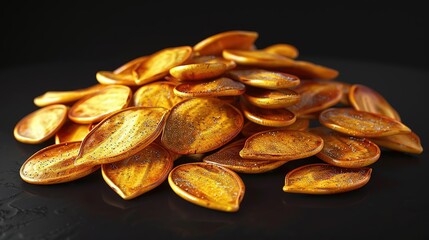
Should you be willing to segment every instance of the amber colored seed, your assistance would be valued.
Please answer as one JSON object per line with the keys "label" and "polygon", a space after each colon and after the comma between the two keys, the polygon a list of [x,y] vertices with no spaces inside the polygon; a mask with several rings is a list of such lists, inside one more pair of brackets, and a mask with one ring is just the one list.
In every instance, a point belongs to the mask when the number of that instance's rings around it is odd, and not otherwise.
{"label": "amber colored seed", "polygon": [[328,82],[317,81],[307,80],[303,80],[298,86],[293,88],[293,91],[297,92],[301,97],[298,103],[287,108],[298,116],[306,115],[311,113],[318,112],[327,108],[333,106],[338,103],[341,99],[342,95],[342,89],[340,85],[334,83]]}
{"label": "amber colored seed", "polygon": [[252,174],[261,173],[267,172],[276,169],[288,161],[279,161],[259,160],[247,159],[240,157],[239,152],[244,147],[245,139],[241,139],[227,145],[221,149],[214,153],[203,158],[203,162],[219,165],[230,169],[236,172]]}
{"label": "amber colored seed", "polygon": [[357,137],[380,137],[398,134],[401,133],[408,133],[412,131],[407,126],[400,122],[391,118],[381,115],[368,112],[359,111],[352,108],[330,108],[323,111],[319,116],[319,120],[321,124],[336,131],[349,135]]}
{"label": "amber colored seed", "polygon": [[136,69],[140,64],[146,61],[149,57],[150,56],[143,56],[136,58],[124,64],[117,68],[112,72],[115,74],[123,74],[132,75],[132,71]]}
{"label": "amber colored seed", "polygon": [[266,160],[274,160],[287,161],[300,159],[312,156],[321,151],[323,147],[323,139],[317,135],[307,132],[291,130],[269,130],[267,131],[257,133],[251,136],[246,140],[245,145],[240,152],[240,156],[243,158]]}
{"label": "amber colored seed", "polygon": [[171,111],[166,122],[162,135],[161,140],[163,146],[172,151],[181,154],[187,154],[204,153],[213,150],[222,146],[239,134],[242,128],[244,120],[240,111],[231,105],[221,100],[213,98],[192,98],[183,101],[174,106]]}
{"label": "amber colored seed", "polygon": [[20,169],[20,177],[26,182],[33,184],[55,184],[69,182],[81,178],[90,174],[99,168],[99,166],[75,166],[74,161],[80,149],[81,141],[70,142],[51,145],[40,150],[28,158],[22,165]]}
{"label": "amber colored seed", "polygon": [[195,63],[193,64],[189,64],[177,66],[170,69],[169,73],[174,77],[180,81],[198,80],[202,80],[217,77],[223,74],[226,70],[226,65],[222,63]]}
{"label": "amber colored seed", "polygon": [[131,107],[115,112],[107,117],[93,128],[83,141],[79,154],[75,161],[75,165],[96,165],[109,163],[125,159],[140,151],[154,141],[160,134],[164,126],[165,120],[170,110],[162,108],[136,107]]}
{"label": "amber colored seed", "polygon": [[55,142],[56,144],[66,142],[78,141],[82,141],[89,132],[90,130],[90,125],[88,124],[78,124],[71,121],[68,121],[58,130],[55,136]]}
{"label": "amber colored seed", "polygon": [[40,96],[36,97],[33,101],[36,106],[42,107],[54,104],[66,104],[77,101],[78,100],[83,97],[94,93],[102,89],[107,86],[98,84],[87,88],[74,90],[70,91],[49,91]]}
{"label": "amber colored seed", "polygon": [[27,115],[20,120],[15,126],[14,131],[14,135],[15,139],[21,142],[31,144],[36,144],[41,143],[54,136],[59,129],[63,126],[67,119],[68,107],[62,104],[56,104],[54,105],[50,105],[37,110]]}
{"label": "amber colored seed", "polygon": [[120,85],[131,86],[135,86],[137,85],[134,80],[134,78],[132,74],[120,73],[116,74],[112,72],[106,71],[98,71],[96,74],[96,78],[97,80],[100,84],[111,85],[115,84]]}
{"label": "amber colored seed", "polygon": [[261,50],[239,50],[227,49],[222,52],[223,58],[234,61],[239,65],[256,67],[261,68],[281,68],[291,66],[294,64],[294,60],[275,53],[271,53]]}
{"label": "amber colored seed", "polygon": [[301,96],[296,92],[292,90],[286,89],[282,89],[274,90],[259,88],[252,87],[248,87],[243,97],[250,103],[258,107],[263,108],[271,109],[288,107],[295,104],[299,102]]}
{"label": "amber colored seed", "polygon": [[188,46],[182,46],[180,47],[166,48],[155,53],[149,56],[144,62],[140,63],[138,67],[132,72],[137,85],[141,85],[149,83],[162,78],[166,76],[171,68],[184,64],[192,55],[192,48]]}
{"label": "amber colored seed", "polygon": [[302,131],[306,130],[309,126],[310,122],[308,119],[297,118],[295,122],[292,124],[285,127],[273,127],[261,125],[250,121],[245,124],[244,125],[241,134],[246,137],[250,137],[250,136],[259,132],[261,132],[269,130],[293,130]]}
{"label": "amber colored seed", "polygon": [[281,89],[288,88],[296,86],[300,84],[300,80],[298,77],[288,74],[280,72],[269,71],[261,69],[245,69],[241,70],[233,70],[229,71],[227,75],[233,79],[241,82],[247,85],[268,89]]}
{"label": "amber colored seed", "polygon": [[236,68],[237,64],[234,61],[225,59],[223,57],[212,55],[205,55],[201,56],[194,56],[192,60],[192,63],[222,63],[226,66],[226,70],[230,70]]}
{"label": "amber colored seed", "polygon": [[310,194],[333,194],[351,191],[362,187],[369,182],[372,173],[372,169],[367,167],[359,168],[344,168],[326,164],[314,163],[316,164],[310,164],[299,167],[287,173],[285,179],[285,184],[283,188],[283,192]]}
{"label": "amber colored seed", "polygon": [[341,134],[325,127],[319,127],[308,130],[311,132],[318,135],[323,138],[324,144],[322,151],[316,154],[316,156],[326,162],[335,166],[349,168],[355,168],[364,167],[372,164],[378,160],[380,156],[380,149],[376,144],[365,138],[359,138]]}
{"label": "amber colored seed", "polygon": [[289,44],[273,44],[275,45],[271,45],[261,50],[271,53],[273,53],[281,55],[285,57],[292,58],[294,59],[298,57],[299,53],[298,49],[294,46]]}
{"label": "amber colored seed", "polygon": [[258,124],[266,126],[279,127],[283,127],[288,126],[292,124],[296,121],[296,117],[294,113],[284,108],[274,109],[268,109],[260,108],[249,103],[243,98],[242,98],[240,102],[240,106],[243,113],[246,118],[251,121]]}
{"label": "amber colored seed", "polygon": [[224,167],[212,164],[197,162],[178,165],[169,173],[168,180],[170,186],[177,195],[192,203],[203,207],[220,211],[231,212],[235,212],[239,210],[239,207],[245,193],[245,186],[238,174]]}
{"label": "amber colored seed", "polygon": [[178,83],[167,81],[155,81],[157,82],[150,83],[142,86],[136,90],[133,96],[133,100],[134,106],[153,107],[162,107],[167,109],[171,109],[175,105],[180,102],[184,100],[184,98],[175,95],[174,92],[175,87]]}
{"label": "amber colored seed", "polygon": [[258,33],[250,31],[227,31],[225,32],[219,33],[206,38],[194,45],[193,50],[200,55],[220,55],[224,49],[242,49],[247,50],[252,48],[254,43],[258,37]]}
{"label": "amber colored seed", "polygon": [[159,186],[167,177],[173,166],[173,162],[168,151],[159,145],[154,143],[152,143],[140,151],[124,160],[107,164],[103,164],[101,168],[103,177],[106,183],[121,197],[126,200],[132,199]]}
{"label": "amber colored seed", "polygon": [[349,97],[350,105],[355,109],[360,111],[364,111],[368,112],[381,114],[399,121],[401,121],[400,117],[398,113],[387,101],[381,94],[370,88],[366,86],[359,84],[355,84],[350,87],[348,98]]}
{"label": "amber colored seed", "polygon": [[196,82],[188,82],[182,83],[178,85],[174,88],[174,95],[182,97],[208,97],[231,96],[235,96],[242,95],[246,90],[246,86],[241,83],[225,77],[221,77],[213,80],[200,81]]}
{"label": "amber colored seed", "polygon": [[423,148],[419,137],[416,133],[412,132],[409,133],[397,134],[389,136],[381,137],[371,138],[371,142],[372,141],[381,147],[388,149],[397,151],[402,152],[416,154],[420,154],[423,152]]}
{"label": "amber colored seed", "polygon": [[73,104],[68,113],[68,118],[77,123],[83,124],[87,124],[100,121],[108,115],[118,110],[126,108],[129,104],[131,100],[132,96],[132,92],[130,88],[126,86],[122,85],[112,85],[104,89],[86,97]]}
{"label": "amber colored seed", "polygon": [[334,79],[338,77],[339,73],[337,70],[311,62],[307,61],[299,61],[295,60],[288,66],[286,66],[279,69],[278,70],[286,72],[297,76],[301,78],[301,79],[326,80],[330,80]]}
{"label": "amber colored seed", "polygon": [[352,85],[344,82],[336,81],[330,81],[331,83],[336,84],[340,86],[341,86],[342,92],[342,96],[340,102],[342,104],[345,106],[349,106],[350,105],[349,96],[350,89]]}

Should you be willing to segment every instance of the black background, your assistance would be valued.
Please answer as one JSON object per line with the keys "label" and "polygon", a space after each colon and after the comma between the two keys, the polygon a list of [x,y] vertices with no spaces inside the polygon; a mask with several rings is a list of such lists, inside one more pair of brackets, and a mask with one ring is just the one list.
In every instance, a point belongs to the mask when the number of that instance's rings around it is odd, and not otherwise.
{"label": "black background", "polygon": [[[119,1],[114,3],[70,1],[66,4],[31,1],[13,1],[2,4],[1,27],[0,80],[4,86],[0,98],[3,108],[0,120],[0,239],[274,239],[428,239],[429,235],[427,176],[429,170],[427,138],[429,118],[425,112],[426,85],[429,80],[427,34],[429,20],[424,7],[411,1],[398,3],[374,1],[339,2],[275,1],[246,2],[212,1],[197,1],[190,3],[178,1],[142,1],[138,3]],[[370,182],[361,189],[340,195],[314,196],[285,193],[281,190],[286,173],[300,165],[321,161],[314,157],[290,162],[270,173],[257,175],[240,174],[246,186],[245,196],[238,213],[224,213],[199,207],[185,201],[176,195],[165,182],[155,189],[131,201],[124,201],[105,184],[99,172],[74,182],[50,186],[38,186],[25,183],[19,177],[19,168],[26,159],[41,148],[52,144],[53,140],[37,145],[18,143],[13,137],[12,131],[17,121],[37,108],[32,102],[33,98],[47,91],[74,89],[96,84],[95,73],[99,70],[111,70],[129,60],[170,46],[193,45],[209,35],[228,30],[248,30],[260,32],[257,47],[263,47],[276,43],[290,43],[299,48],[302,59],[308,59],[340,70],[340,81],[365,84],[379,91],[400,113],[402,121],[420,136],[425,152],[420,155],[383,151],[381,159],[372,165],[373,173]],[[176,165],[190,160],[182,158]]]}
{"label": "black background", "polygon": [[1,67],[39,62],[112,59],[119,64],[132,58],[152,53],[168,46],[193,45],[204,38],[216,33],[228,30],[248,30],[260,32],[260,36],[256,43],[259,48],[276,43],[289,43],[298,47],[303,57],[308,56],[341,57],[423,67],[428,67],[428,26],[429,18],[422,1],[274,1],[268,0],[252,2],[248,1],[145,1],[84,1],[47,2],[43,1],[7,1],[1,8],[2,13],[1,26],[2,37],[1,60]]}

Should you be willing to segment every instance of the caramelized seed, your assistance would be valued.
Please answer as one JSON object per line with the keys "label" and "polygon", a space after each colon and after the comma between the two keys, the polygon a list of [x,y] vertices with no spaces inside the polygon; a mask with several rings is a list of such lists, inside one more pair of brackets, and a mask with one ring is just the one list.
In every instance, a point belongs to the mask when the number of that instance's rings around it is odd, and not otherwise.
{"label": "caramelized seed", "polygon": [[134,94],[133,98],[134,106],[155,107],[162,107],[167,109],[171,109],[175,105],[185,99],[174,94],[174,89],[177,84],[173,82],[167,81],[157,81],[143,86],[138,89]]}
{"label": "caramelized seed", "polygon": [[150,56],[143,56],[134,59],[124,64],[113,71],[114,74],[123,74],[132,75],[132,71],[136,69],[140,64],[146,61],[149,57]]}
{"label": "caramelized seed", "polygon": [[182,97],[207,97],[230,96],[236,96],[240,95],[244,93],[246,89],[245,85],[241,83],[225,77],[216,79],[204,81],[182,83],[178,85],[174,88],[174,95]]}
{"label": "caramelized seed", "polygon": [[56,104],[54,105],[50,105],[37,110],[29,114],[20,120],[16,125],[14,129],[14,135],[15,139],[23,143],[36,144],[43,142],[55,135],[55,134],[63,125],[67,119],[67,113],[68,109],[67,106],[60,104]]}
{"label": "caramelized seed", "polygon": [[55,142],[56,144],[66,142],[78,141],[82,141],[87,134],[88,134],[90,130],[90,126],[87,124],[77,124],[71,121],[68,121],[58,130],[55,136]]}
{"label": "caramelized seed", "polygon": [[258,37],[258,33],[249,31],[227,31],[217,34],[213,35],[201,41],[194,46],[193,50],[201,55],[220,55],[224,49],[244,49],[246,50],[251,49],[255,41]]}
{"label": "caramelized seed", "polygon": [[121,110],[114,113],[106,118],[94,127],[88,135],[84,139],[78,156],[75,161],[75,165],[93,165],[104,164],[122,160],[135,154],[153,142],[160,134],[164,125],[166,117],[169,111],[163,108],[132,107]]}
{"label": "caramelized seed", "polygon": [[394,119],[400,121],[400,117],[396,110],[389,104],[383,96],[374,90],[366,86],[358,84],[355,84],[350,87],[349,94],[349,99],[350,103],[356,110],[369,112],[373,113],[377,113]]}
{"label": "caramelized seed", "polygon": [[226,65],[222,63],[197,63],[193,64],[190,64],[177,66],[170,69],[170,74],[174,77],[180,81],[187,80],[202,80],[217,77],[223,74],[226,70]]}
{"label": "caramelized seed", "polygon": [[341,134],[325,127],[310,128],[310,132],[318,135],[323,138],[324,144],[323,150],[316,154],[317,157],[328,163],[339,167],[354,168],[364,167],[372,164],[378,160],[380,156],[380,148],[374,143],[365,138],[358,138]]}
{"label": "caramelized seed", "polygon": [[303,115],[320,111],[332,106],[338,103],[342,96],[342,89],[340,85],[334,83],[317,81],[305,80],[307,81],[301,81],[300,85],[292,89],[296,92],[301,96],[300,101],[296,104],[289,107],[288,109],[293,112],[299,117]]}
{"label": "caramelized seed", "polygon": [[263,49],[264,51],[281,55],[285,57],[292,58],[297,58],[299,54],[299,53],[298,49],[294,46],[289,44],[273,44],[275,45],[271,45]]}
{"label": "caramelized seed", "polygon": [[23,180],[29,183],[36,184],[54,184],[72,181],[88,175],[98,169],[100,166],[75,166],[74,161],[80,149],[81,141],[70,142],[51,145],[40,150],[26,160],[21,167],[20,171],[20,175]]}
{"label": "caramelized seed", "polygon": [[225,64],[226,68],[226,70],[230,70],[236,68],[236,64],[237,65],[234,61],[225,59],[222,57],[211,55],[207,55],[205,56],[197,56],[192,59],[192,62],[195,63],[221,63]]}
{"label": "caramelized seed", "polygon": [[229,49],[222,52],[222,56],[226,59],[234,61],[240,65],[257,67],[264,68],[280,68],[290,66],[294,64],[294,60],[291,59],[278,54],[272,53],[267,52],[262,50],[235,50]]}
{"label": "caramelized seed", "polygon": [[204,163],[190,163],[177,166],[171,171],[168,177],[168,181],[173,191],[179,196],[192,203],[203,207],[226,212],[235,212],[239,210],[239,206],[244,196],[245,190],[244,184],[239,176],[234,172],[226,168],[212,164]]}
{"label": "caramelized seed", "polygon": [[412,132],[409,133],[397,134],[389,136],[381,137],[371,138],[371,140],[381,147],[382,147],[393,150],[402,152],[415,154],[419,154],[423,152],[423,148],[419,137],[416,133]]}
{"label": "caramelized seed", "polygon": [[87,88],[69,91],[49,91],[40,96],[36,97],[34,100],[34,104],[37,106],[42,107],[54,104],[65,104],[73,102],[78,100],[83,97],[94,93],[104,88],[106,86],[97,84],[97,85],[92,86]]}
{"label": "caramelized seed", "polygon": [[288,161],[283,161],[255,160],[242,158],[239,154],[240,150],[244,147],[245,139],[241,139],[227,145],[213,154],[206,156],[203,160],[204,162],[219,165],[230,169],[237,172],[253,174],[258,173],[262,173],[270,171],[279,167]]}
{"label": "caramelized seed", "polygon": [[297,103],[300,101],[300,95],[294,91],[287,89],[272,90],[259,88],[248,87],[243,97],[249,102],[257,107],[271,109],[288,107]]}
{"label": "caramelized seed", "polygon": [[120,161],[102,165],[102,175],[107,184],[120,196],[124,199],[128,200],[141,195],[144,193],[149,191],[160,185],[167,177],[173,166],[173,162],[167,150],[157,144],[153,143],[126,159]]}
{"label": "caramelized seed", "polygon": [[280,127],[284,127],[293,124],[296,120],[295,114],[284,108],[274,109],[267,109],[261,108],[254,106],[246,101],[245,99],[241,99],[240,104],[241,109],[245,117],[249,120],[258,124],[266,126]]}
{"label": "caramelized seed", "polygon": [[314,79],[329,80],[334,79],[338,77],[339,73],[337,70],[310,62],[306,61],[298,61],[294,60],[291,65],[278,69],[281,71],[289,73],[297,76],[302,79]]}
{"label": "caramelized seed", "polygon": [[314,155],[321,151],[323,147],[323,139],[316,135],[308,132],[289,130],[267,130],[269,131],[260,132],[251,136],[246,140],[245,145],[240,152],[240,156],[243,158],[266,160],[272,160],[289,161],[309,157]]}
{"label": "caramelized seed", "polygon": [[136,86],[133,75],[132,74],[120,73],[116,74],[112,72],[106,71],[98,71],[96,74],[96,78],[98,82],[102,84],[111,85],[115,84],[129,86]]}
{"label": "caramelized seed", "polygon": [[177,66],[184,64],[191,56],[192,52],[192,48],[188,46],[180,46],[182,47],[167,48],[159,51],[155,53],[148,57],[148,59],[141,63],[133,72],[135,79],[136,85],[142,85],[162,78],[168,74],[170,69]]}
{"label": "caramelized seed", "polygon": [[94,122],[99,122],[108,115],[115,111],[125,108],[128,106],[132,96],[132,92],[130,88],[126,86],[120,85],[112,85],[82,99],[75,103],[70,109],[68,116],[73,122],[84,124],[88,124]]}
{"label": "caramelized seed", "polygon": [[241,82],[247,85],[263,88],[270,89],[282,89],[296,86],[300,84],[300,79],[295,76],[286,73],[269,71],[261,69],[249,69],[245,70],[232,70],[227,73],[232,78]]}
{"label": "caramelized seed", "polygon": [[372,169],[370,168],[343,168],[327,164],[317,164],[310,164],[299,167],[287,173],[285,180],[285,184],[283,188],[283,191],[291,193],[318,194],[331,194],[351,191],[362,187],[370,180]]}
{"label": "caramelized seed", "polygon": [[175,106],[168,117],[161,139],[163,146],[172,151],[181,154],[185,154],[204,153],[215,149],[222,146],[240,133],[244,120],[240,111],[231,105],[221,100],[213,98],[192,98],[183,101]]}
{"label": "caramelized seed", "polygon": [[295,122],[292,124],[288,126],[284,127],[273,127],[261,125],[250,121],[245,124],[244,125],[241,134],[246,137],[250,137],[250,136],[259,132],[270,130],[293,130],[302,131],[306,130],[309,126],[309,124],[310,124],[308,119],[305,119],[297,118]]}
{"label": "caramelized seed", "polygon": [[412,132],[409,128],[400,122],[385,116],[377,114],[355,110],[351,108],[331,108],[323,111],[319,116],[319,120],[321,124],[336,131],[344,133],[348,135],[359,137],[379,137]]}

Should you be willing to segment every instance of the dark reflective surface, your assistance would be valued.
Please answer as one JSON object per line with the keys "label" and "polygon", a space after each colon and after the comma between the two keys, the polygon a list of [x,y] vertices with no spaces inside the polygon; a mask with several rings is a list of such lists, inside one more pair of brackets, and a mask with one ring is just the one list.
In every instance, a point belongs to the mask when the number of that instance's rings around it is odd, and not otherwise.
{"label": "dark reflective surface", "polygon": [[[12,132],[14,126],[19,119],[38,108],[32,103],[33,98],[50,90],[68,90],[90,86],[96,83],[95,74],[96,70],[113,70],[118,63],[100,62],[69,62],[33,65],[1,70],[0,77],[2,83],[6,83],[0,96],[3,108],[0,129],[0,239],[117,239],[125,237],[132,239],[204,239],[253,239],[257,238],[296,239],[359,239],[377,237],[385,239],[429,239],[429,217],[429,200],[427,190],[429,166],[426,143],[429,129],[425,103],[428,94],[425,86],[429,79],[429,72],[425,70],[346,60],[320,59],[312,58],[314,62],[333,67],[341,72],[340,80],[350,83],[360,83],[376,89],[398,110],[404,123],[416,132],[421,138],[425,152],[420,155],[405,154],[383,150],[379,161],[372,165],[373,171],[371,181],[362,188],[351,192],[334,195],[316,196],[284,193],[282,189],[286,173],[300,165],[321,161],[315,158],[292,161],[271,172],[257,175],[240,174],[246,186],[246,191],[240,210],[236,213],[219,212],[194,205],[177,196],[170,188],[167,182],[137,198],[129,201],[122,200],[103,180],[99,171],[77,181],[58,185],[44,186],[30,185],[21,180],[18,172],[21,165],[28,157],[43,147],[53,143],[53,139],[41,145],[28,145],[15,141]],[[190,159],[179,159],[175,164],[191,161]]]}

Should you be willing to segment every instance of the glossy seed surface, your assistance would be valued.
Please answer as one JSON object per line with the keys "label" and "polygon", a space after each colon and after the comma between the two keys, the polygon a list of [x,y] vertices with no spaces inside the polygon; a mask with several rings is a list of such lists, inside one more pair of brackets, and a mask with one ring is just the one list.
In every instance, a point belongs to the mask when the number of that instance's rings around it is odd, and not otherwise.
{"label": "glossy seed surface", "polygon": [[90,125],[88,124],[78,124],[71,121],[68,121],[59,129],[55,135],[55,143],[59,143],[77,141],[82,141],[89,132],[90,130]]}
{"label": "glossy seed surface", "polygon": [[239,65],[256,67],[259,68],[281,68],[293,65],[294,64],[294,60],[275,53],[271,53],[261,50],[239,50],[227,49],[222,52],[222,56],[226,59],[234,61]]}
{"label": "glossy seed surface", "polygon": [[190,163],[186,164],[182,164],[174,168],[169,174],[168,179],[170,186],[177,195],[194,204],[204,207],[216,210],[228,212],[235,212],[239,210],[239,207],[245,193],[245,187],[243,182],[239,176],[234,172],[226,168],[212,164],[204,163]]}
{"label": "glossy seed surface", "polygon": [[293,130],[302,131],[306,130],[309,126],[311,122],[307,119],[297,118],[295,122],[292,124],[285,127],[274,127],[261,125],[250,121],[244,124],[241,134],[246,137],[250,137],[250,136],[259,132],[261,132],[269,130]]}
{"label": "glossy seed surface", "polygon": [[241,98],[240,106],[244,116],[249,120],[255,123],[266,126],[279,127],[283,127],[288,126],[292,124],[297,120],[295,114],[285,108],[271,109],[260,108],[249,103],[245,100]]}
{"label": "glossy seed surface", "polygon": [[112,72],[108,71],[98,71],[96,74],[96,78],[97,80],[100,84],[111,85],[115,84],[129,86],[137,86],[136,82],[135,84],[134,78],[132,74],[120,73],[116,74]]}
{"label": "glossy seed surface", "polygon": [[252,87],[248,87],[243,95],[244,98],[250,103],[258,107],[263,108],[271,109],[288,107],[297,103],[300,101],[300,94],[292,90],[288,89],[282,89],[274,90],[259,88]]}
{"label": "glossy seed surface", "polygon": [[258,133],[251,136],[246,140],[245,145],[240,152],[240,156],[244,158],[266,160],[272,160],[289,161],[309,157],[314,155],[321,151],[323,147],[323,139],[316,135],[308,132],[289,130],[269,130],[267,131]]}
{"label": "glossy seed surface", "polygon": [[371,142],[372,141],[381,147],[396,151],[414,154],[419,154],[423,152],[423,147],[421,143],[420,137],[415,133],[413,132],[409,132],[411,133],[405,133],[382,137],[371,138]]}
{"label": "glossy seed surface", "polygon": [[127,200],[132,199],[159,186],[167,177],[173,166],[173,161],[168,151],[159,145],[154,143],[151,143],[141,151],[123,160],[107,164],[103,164],[101,168],[103,177],[106,182],[118,195]]}
{"label": "glossy seed surface", "polygon": [[359,138],[345,135],[324,127],[318,127],[308,130],[311,132],[318,135],[323,138],[324,144],[322,151],[321,151],[315,155],[327,163],[340,167],[353,168],[365,167],[372,164],[378,160],[380,156],[380,149],[375,143],[365,138]]}
{"label": "glossy seed surface", "polygon": [[299,54],[299,52],[297,48],[295,46],[288,44],[280,43],[282,44],[274,44],[267,47],[263,49],[264,51],[281,55],[285,57],[293,58],[297,58]]}
{"label": "glossy seed surface", "polygon": [[251,49],[255,41],[258,37],[258,33],[250,31],[228,31],[219,33],[206,38],[196,44],[192,49],[200,55],[220,55],[224,49],[244,49],[246,50]]}
{"label": "glossy seed surface", "polygon": [[219,78],[211,80],[194,82],[188,82],[182,83],[178,85],[174,88],[174,92],[176,96],[185,97],[207,97],[230,96],[235,96],[242,95],[246,90],[246,86],[240,82],[238,82],[226,77],[221,77],[223,78]]}
{"label": "glossy seed surface", "polygon": [[202,80],[217,77],[223,74],[226,70],[226,65],[222,63],[193,63],[195,64],[190,64],[177,66],[170,69],[169,72],[171,75],[180,81]]}
{"label": "glossy seed surface", "polygon": [[323,111],[319,116],[319,120],[321,124],[336,131],[338,131],[348,135],[359,137],[379,137],[412,132],[409,128],[400,122],[382,115],[360,111],[350,108],[330,108]]}
{"label": "glossy seed surface", "polygon": [[78,100],[83,97],[94,93],[100,90],[106,86],[103,85],[97,84],[87,88],[67,91],[49,91],[40,96],[36,97],[33,101],[36,106],[42,107],[55,104],[66,104],[71,103]]}
{"label": "glossy seed surface", "polygon": [[96,165],[109,163],[121,160],[133,155],[154,141],[160,134],[164,125],[166,117],[169,111],[163,108],[131,107],[117,112],[111,115],[95,126],[83,141],[79,154],[75,162],[76,165]]}
{"label": "glossy seed surface", "polygon": [[279,167],[288,161],[280,161],[258,160],[248,159],[242,158],[239,154],[244,145],[246,139],[241,139],[227,145],[221,149],[214,153],[203,158],[203,161],[207,163],[216,164],[230,169],[236,172],[253,174],[258,173],[262,173],[270,171]]}
{"label": "glossy seed surface", "polygon": [[328,164],[321,164],[318,163],[314,164],[310,164],[299,167],[287,173],[285,180],[285,184],[283,188],[284,192],[294,193],[315,194],[333,194],[351,191],[363,187],[370,180],[372,169],[370,168],[344,168],[335,166]]}
{"label": "glossy seed surface", "polygon": [[84,124],[89,124],[95,122],[99,122],[108,115],[118,110],[126,108],[129,104],[131,100],[132,96],[132,92],[130,88],[126,86],[120,85],[113,85],[86,97],[73,104],[68,113],[68,118],[77,123]]}
{"label": "glossy seed surface", "polygon": [[167,109],[171,109],[175,105],[185,99],[174,94],[174,89],[177,83],[168,81],[158,81],[156,82],[150,83],[142,86],[134,92],[133,98],[133,102],[134,106],[153,107],[162,107]]}
{"label": "glossy seed surface", "polygon": [[244,119],[240,111],[231,105],[221,100],[213,98],[192,98],[183,101],[172,108],[165,125],[161,140],[163,146],[172,151],[181,154],[187,154],[204,153],[215,149],[223,145],[238,135],[242,128]]}
{"label": "glossy seed surface", "polygon": [[51,145],[40,150],[26,160],[21,167],[20,171],[20,175],[23,180],[29,183],[46,185],[47,184],[57,184],[72,181],[88,175],[97,170],[100,166],[75,166],[74,161],[78,154],[80,148],[81,142],[77,141],[78,142],[70,142]]}
{"label": "glossy seed surface", "polygon": [[67,119],[68,106],[61,104],[55,104],[44,107],[33,112],[22,118],[15,126],[14,131],[14,135],[15,139],[19,141],[24,143],[35,144],[41,143],[54,136],[59,129],[63,126]]}
{"label": "glossy seed surface", "polygon": [[300,79],[296,76],[280,72],[269,71],[261,69],[244,69],[242,70],[232,70],[228,72],[228,76],[243,83],[247,85],[268,89],[281,89],[293,87],[299,85]]}

